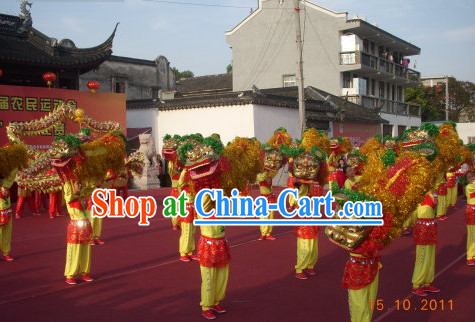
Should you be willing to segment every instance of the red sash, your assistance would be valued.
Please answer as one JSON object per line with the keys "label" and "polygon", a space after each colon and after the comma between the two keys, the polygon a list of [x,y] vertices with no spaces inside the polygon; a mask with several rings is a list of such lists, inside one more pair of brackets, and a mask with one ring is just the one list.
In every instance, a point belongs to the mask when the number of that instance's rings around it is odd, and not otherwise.
{"label": "red sash", "polygon": [[447,176],[447,186],[448,188],[452,188],[454,187],[456,183],[456,179],[455,175],[453,176]]}
{"label": "red sash", "polygon": [[186,206],[187,212],[188,210],[188,214],[186,217],[178,216],[178,222],[181,223],[193,223],[193,220],[197,217],[195,209],[193,203],[187,203]]}
{"label": "red sash", "polygon": [[337,179],[337,171],[330,171],[329,175],[328,176],[328,181],[336,181]]}
{"label": "red sash", "polygon": [[435,204],[436,206],[435,200],[432,196],[431,194],[427,194],[424,199],[420,204],[422,206],[429,206],[434,209],[435,209]]}
{"label": "red sash", "polygon": [[11,208],[6,208],[8,209],[0,210],[0,226],[6,225],[11,220],[12,210]]}
{"label": "red sash", "polygon": [[265,197],[268,201],[268,203],[276,203],[277,201],[276,195],[273,193],[269,193],[271,194],[261,194],[261,196]]}
{"label": "red sash", "polygon": [[265,187],[269,189],[273,188],[272,187],[272,180],[270,180],[266,179],[266,180],[259,182],[259,186]]}
{"label": "red sash", "polygon": [[416,223],[414,227],[413,233],[414,241],[416,245],[433,245],[437,244],[437,223],[435,219],[429,218],[419,218]]}
{"label": "red sash", "polygon": [[68,203],[69,207],[76,209],[83,210],[83,207],[80,201],[81,200],[75,199],[73,200],[72,201]]}
{"label": "red sash", "polygon": [[378,272],[380,259],[379,256],[372,258],[362,258],[351,256],[350,257],[346,264],[343,276],[342,287],[349,289],[356,290],[362,289],[367,286],[373,282]]}
{"label": "red sash", "polygon": [[445,183],[441,183],[438,188],[437,190],[437,194],[440,196],[444,196],[447,195],[447,184]]}
{"label": "red sash", "polygon": [[172,187],[171,191],[170,196],[177,198],[179,197],[179,191],[177,187]]}
{"label": "red sash", "polygon": [[225,238],[215,238],[207,237],[202,235],[198,243],[197,250],[197,254],[199,258],[199,262],[201,266],[213,268],[214,267],[220,268],[225,266],[230,263],[231,257],[229,247],[229,245]]}
{"label": "red sash", "polygon": [[82,220],[71,220],[67,228],[67,243],[74,244],[86,244],[90,242],[92,238],[92,227],[90,221],[86,219]]}
{"label": "red sash", "polygon": [[313,239],[317,238],[318,226],[295,226],[294,229],[294,235],[299,238],[306,239]]}
{"label": "red sash", "polygon": [[468,225],[475,225],[475,205],[467,205],[466,210],[465,217],[467,226]]}

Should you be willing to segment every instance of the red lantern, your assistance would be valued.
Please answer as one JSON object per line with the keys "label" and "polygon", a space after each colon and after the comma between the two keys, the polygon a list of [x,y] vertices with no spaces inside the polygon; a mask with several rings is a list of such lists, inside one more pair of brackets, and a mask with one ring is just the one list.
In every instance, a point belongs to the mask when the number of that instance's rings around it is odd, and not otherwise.
{"label": "red lantern", "polygon": [[1,68],[0,70],[0,78],[1,78],[3,74],[3,70]]}
{"label": "red lantern", "polygon": [[46,82],[48,87],[51,87],[53,82],[56,80],[56,75],[53,73],[51,72],[47,72],[42,75],[42,79]]}
{"label": "red lantern", "polygon": [[91,92],[95,93],[97,89],[101,88],[100,87],[100,83],[96,81],[92,80],[94,81],[90,81],[87,83],[87,87],[91,90]]}

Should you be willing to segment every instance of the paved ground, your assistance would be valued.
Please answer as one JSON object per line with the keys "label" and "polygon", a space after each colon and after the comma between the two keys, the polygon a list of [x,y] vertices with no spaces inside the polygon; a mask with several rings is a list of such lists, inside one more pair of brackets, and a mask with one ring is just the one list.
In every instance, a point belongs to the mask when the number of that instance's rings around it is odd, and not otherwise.
{"label": "paved ground", "polygon": [[[152,219],[150,227],[138,227],[136,219],[105,219],[103,235],[107,243],[102,246],[93,246],[93,262],[92,275],[97,279],[93,282],[70,286],[64,283],[65,235],[68,219],[64,217],[51,220],[45,215],[38,217],[29,216],[13,222],[13,254],[17,260],[10,263],[0,260],[0,321],[71,321],[205,321],[200,315],[199,300],[200,276],[197,262],[184,263],[178,260],[178,232],[171,230],[169,220],[162,218],[160,213]],[[298,280],[292,277],[295,258],[296,241],[289,226],[275,228],[276,241],[255,241],[259,234],[258,227],[230,227],[225,231],[232,246],[232,259],[227,297],[223,303],[229,312],[217,318],[223,321],[349,321],[346,289],[340,288],[342,273],[347,257],[347,252],[336,247],[326,240],[321,229],[319,239],[319,261],[316,268],[318,275],[306,281]],[[380,273],[379,297],[384,308],[374,313],[374,321],[475,321],[475,306],[473,301],[475,293],[475,268],[465,265],[466,229],[463,212],[465,201],[459,200],[456,210],[449,210],[449,218],[439,225],[439,245],[437,251],[435,284],[444,292],[428,297],[433,310],[421,311],[421,298],[410,296],[412,273],[415,249],[411,238],[402,237],[382,253],[383,268]],[[139,194],[153,195],[160,204],[168,189]],[[406,312],[402,306],[403,299],[412,306]]]}

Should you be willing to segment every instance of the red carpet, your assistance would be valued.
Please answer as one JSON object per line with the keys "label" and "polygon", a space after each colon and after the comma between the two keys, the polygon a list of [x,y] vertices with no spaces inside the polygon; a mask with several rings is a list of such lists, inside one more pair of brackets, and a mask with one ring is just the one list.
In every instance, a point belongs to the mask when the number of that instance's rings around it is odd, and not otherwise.
{"label": "red carpet", "polygon": [[[12,253],[16,260],[10,263],[0,260],[0,321],[135,321],[206,321],[199,315],[200,277],[197,262],[184,263],[178,260],[178,232],[171,229],[169,220],[161,217],[161,208],[148,227],[139,227],[136,219],[105,219],[103,233],[106,245],[93,247],[92,276],[97,279],[93,282],[70,286],[65,283],[63,275],[66,247],[65,240],[67,217],[48,219],[46,214],[40,217],[27,216],[14,222]],[[323,235],[323,228],[319,233],[319,260],[316,267],[318,275],[307,280],[296,280],[292,275],[296,259],[296,239],[291,233],[292,227],[279,227],[275,229],[276,241],[255,241],[259,234],[259,227],[230,227],[225,231],[232,246],[232,259],[227,296],[223,303],[229,313],[217,316],[220,321],[349,321],[347,291],[341,288],[341,277],[348,253],[331,244]],[[410,295],[415,248],[412,238],[402,237],[381,254],[383,267],[380,273],[379,298],[384,306],[383,310],[374,312],[374,321],[475,321],[475,307],[473,303],[475,286],[475,267],[466,266],[466,231],[464,212],[465,200],[459,200],[457,209],[448,211],[449,218],[439,224],[439,245],[437,251],[435,284],[442,289],[442,293],[428,296],[427,300],[436,299],[438,306],[421,312],[421,298]],[[168,189],[151,192],[132,192],[133,195],[153,195],[160,204]],[[395,307],[396,299],[402,302],[407,297],[411,305],[408,311]],[[453,300],[453,310],[449,310],[448,300]],[[441,299],[445,305],[442,311]]]}

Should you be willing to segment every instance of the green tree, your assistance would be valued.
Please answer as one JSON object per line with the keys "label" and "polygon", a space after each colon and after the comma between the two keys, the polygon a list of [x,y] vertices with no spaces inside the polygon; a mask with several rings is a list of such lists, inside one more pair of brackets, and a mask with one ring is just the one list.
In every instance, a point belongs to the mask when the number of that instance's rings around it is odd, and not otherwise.
{"label": "green tree", "polygon": [[[412,88],[405,89],[405,98],[406,102],[420,105],[422,113],[422,121],[426,121],[445,120],[445,116],[446,102],[445,98],[446,92],[445,88],[446,84],[442,83],[431,87],[426,88],[422,85]],[[472,110],[475,106],[475,84],[467,81],[459,81],[452,77],[448,77],[449,107],[449,120],[457,122],[459,118],[460,113],[465,110]]]}
{"label": "green tree", "polygon": [[441,108],[437,99],[433,92],[432,88],[427,88],[420,84],[419,86],[411,88],[407,88],[405,92],[405,101],[409,103],[416,104],[421,106],[421,117],[423,122],[428,121],[432,121],[441,119],[443,115],[441,113]]}
{"label": "green tree", "polygon": [[226,70],[228,74],[231,73],[232,73],[233,67],[231,63],[227,65]]}
{"label": "green tree", "polygon": [[175,76],[175,80],[177,81],[181,79],[194,77],[194,73],[192,71],[188,70],[187,70],[180,72],[177,68],[173,67],[172,70],[174,72]]}

